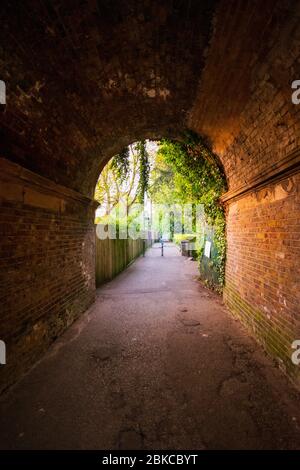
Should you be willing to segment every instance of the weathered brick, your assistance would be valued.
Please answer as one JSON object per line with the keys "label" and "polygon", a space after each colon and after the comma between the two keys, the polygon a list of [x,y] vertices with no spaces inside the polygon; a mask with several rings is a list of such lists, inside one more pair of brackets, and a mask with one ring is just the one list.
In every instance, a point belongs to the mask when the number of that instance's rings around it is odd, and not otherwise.
{"label": "weathered brick", "polygon": [[[300,78],[299,26],[300,22],[300,4],[292,0],[251,0],[234,0],[177,2],[172,0],[97,2],[35,2],[28,0],[21,2],[16,15],[14,2],[4,2],[0,7],[0,66],[7,85],[7,104],[0,116],[0,152],[2,157],[19,164],[2,170],[3,182],[0,192],[1,206],[1,333],[7,340],[13,363],[6,367],[4,384],[10,383],[36,360],[48,346],[92,301],[94,293],[94,266],[92,213],[90,200],[100,171],[108,160],[124,146],[141,138],[181,137],[184,130],[189,127],[205,137],[224,167],[230,193],[227,197],[227,233],[228,243],[225,292],[228,304],[270,352],[282,361],[287,372],[295,378],[297,372],[289,361],[289,344],[292,339],[300,336],[299,313],[300,196],[299,183],[300,107],[291,103],[291,81]],[[83,259],[89,276],[83,274],[82,264]],[[277,182],[278,172],[286,176]]]}

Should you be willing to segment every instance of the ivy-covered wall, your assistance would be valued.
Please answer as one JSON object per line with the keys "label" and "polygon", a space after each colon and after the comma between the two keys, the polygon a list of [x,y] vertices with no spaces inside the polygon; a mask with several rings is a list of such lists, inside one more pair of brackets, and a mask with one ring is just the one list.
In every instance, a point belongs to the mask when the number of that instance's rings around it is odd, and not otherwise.
{"label": "ivy-covered wall", "polygon": [[[204,139],[195,133],[190,131],[186,131],[181,141],[162,141],[159,151],[166,161],[181,178],[177,183],[181,199],[180,203],[186,203],[203,204],[204,210],[204,221],[203,219],[204,238],[200,236],[198,242],[198,253],[200,277],[208,285],[221,292],[225,281],[225,263],[226,255],[225,216],[224,209],[219,201],[220,197],[225,191],[227,187],[226,179],[221,165],[217,157],[209,148]],[[210,258],[206,257],[204,253],[206,239],[212,243]]]}
{"label": "ivy-covered wall", "polygon": [[[216,231],[214,227],[206,225],[204,231],[203,246],[199,255],[199,265],[200,277],[204,282],[208,286],[217,290],[217,291],[221,291],[223,287],[223,277],[220,277],[220,273],[218,267],[220,253],[216,241]],[[205,249],[206,242],[210,243],[209,257],[205,253]]]}

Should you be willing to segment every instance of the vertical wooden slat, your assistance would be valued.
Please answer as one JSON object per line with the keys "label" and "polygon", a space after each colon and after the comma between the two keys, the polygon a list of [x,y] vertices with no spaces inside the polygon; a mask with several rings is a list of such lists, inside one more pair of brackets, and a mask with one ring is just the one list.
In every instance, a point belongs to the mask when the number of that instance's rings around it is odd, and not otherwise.
{"label": "vertical wooden slat", "polygon": [[[96,236],[96,286],[98,287],[105,282],[110,280],[122,271],[136,258],[143,253],[143,240],[139,239],[135,240],[129,239],[109,239],[109,238],[102,240]],[[151,246],[151,241],[146,241],[146,247]]]}

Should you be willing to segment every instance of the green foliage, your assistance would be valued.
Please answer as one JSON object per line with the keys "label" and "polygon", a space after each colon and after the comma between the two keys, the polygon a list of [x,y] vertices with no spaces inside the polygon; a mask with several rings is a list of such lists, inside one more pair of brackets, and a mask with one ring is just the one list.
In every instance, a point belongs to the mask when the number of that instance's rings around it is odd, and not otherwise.
{"label": "green foliage", "polygon": [[121,184],[126,178],[130,170],[129,148],[130,147],[125,147],[120,153],[114,156],[112,160],[111,167]]}
{"label": "green foliage", "polygon": [[202,139],[190,131],[186,136],[183,142],[177,142],[166,140],[162,140],[159,150],[159,154],[163,156],[165,162],[169,164],[177,174],[177,183],[182,189],[182,194],[185,200],[191,202],[201,202],[205,204],[205,209],[207,217],[211,217],[213,221],[217,215],[219,206],[218,199],[226,187],[225,179],[221,169],[217,162],[216,158],[204,143]]}
{"label": "green foliage", "polygon": [[104,168],[101,173],[95,188],[95,198],[101,205],[104,211],[101,217],[106,216],[109,220],[111,212],[116,209],[121,201],[125,203],[129,211],[135,203],[144,203],[144,196],[148,189],[150,169],[149,156],[146,147],[146,141],[140,141],[125,148],[118,154],[113,157]]}
{"label": "green foliage", "polygon": [[[225,220],[224,211],[219,202],[220,195],[226,190],[226,180],[222,169],[217,158],[209,149],[203,139],[193,132],[187,131],[182,141],[177,141],[163,140],[160,145],[158,155],[171,167],[174,172],[175,177],[174,182],[178,192],[181,194],[180,198],[181,202],[203,203],[204,208],[206,223],[214,227],[214,243],[217,253],[213,260],[214,268],[218,274],[218,280],[221,287],[224,283],[226,247],[225,232]],[[201,257],[203,253],[203,245],[199,251]]]}
{"label": "green foliage", "polygon": [[[206,262],[216,272],[220,287],[224,282],[225,260],[226,245],[225,240],[225,220],[223,208],[219,203],[220,196],[226,189],[226,182],[223,171],[216,156],[211,152],[203,139],[193,132],[188,131],[180,141],[164,140],[160,142],[158,151],[151,152],[151,147],[147,146],[145,141],[140,141],[123,150],[117,155],[112,160],[102,172],[96,187],[95,197],[107,211],[101,219],[108,224],[112,219],[111,210],[117,208],[120,200],[125,199],[128,208],[127,213],[129,220],[138,226],[139,222],[135,210],[131,210],[136,202],[144,203],[144,197],[147,192],[154,204],[180,204],[191,203],[204,205],[206,225],[213,227],[214,256]],[[197,247],[200,258],[203,254],[204,242],[200,237],[197,241]],[[164,232],[169,230],[158,217],[158,230]],[[176,239],[173,225],[171,231]],[[118,223],[122,226],[123,222],[121,219]],[[174,241],[179,242],[180,237]]]}
{"label": "green foliage", "polygon": [[148,153],[146,149],[146,144],[145,139],[136,143],[136,149],[138,154],[139,162],[139,175],[138,196],[138,200],[140,203],[144,203],[144,196],[148,189],[149,184],[150,168],[149,157]]}
{"label": "green foliage", "polygon": [[160,204],[170,204],[177,200],[176,188],[174,183],[174,179],[175,175],[173,169],[165,162],[163,157],[157,151],[155,154],[150,176],[149,195],[153,203]]}

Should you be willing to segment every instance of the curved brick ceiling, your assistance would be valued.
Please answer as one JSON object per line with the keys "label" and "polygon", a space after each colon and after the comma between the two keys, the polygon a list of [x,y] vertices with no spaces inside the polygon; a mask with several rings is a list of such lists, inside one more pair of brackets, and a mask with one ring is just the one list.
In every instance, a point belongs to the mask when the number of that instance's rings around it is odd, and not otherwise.
{"label": "curved brick ceiling", "polygon": [[[275,107],[281,110],[277,117],[280,123],[283,110],[292,123],[296,120],[290,105],[290,81],[295,78],[280,47],[289,38],[288,48],[292,51],[298,47],[297,38],[292,35],[299,21],[299,8],[292,1],[244,1],[154,0],[45,1],[31,1],[18,2],[7,2],[1,7],[0,66],[8,91],[6,112],[0,115],[1,135],[1,154],[46,177],[84,193],[91,195],[100,170],[108,159],[124,145],[141,138],[178,137],[184,128],[189,127],[209,138],[213,149],[222,159],[231,187],[245,181],[249,168],[256,167],[263,149],[269,148],[276,133],[260,123],[261,115],[271,115]],[[266,166],[271,165],[266,154]]]}

